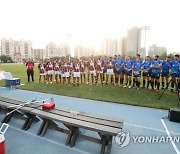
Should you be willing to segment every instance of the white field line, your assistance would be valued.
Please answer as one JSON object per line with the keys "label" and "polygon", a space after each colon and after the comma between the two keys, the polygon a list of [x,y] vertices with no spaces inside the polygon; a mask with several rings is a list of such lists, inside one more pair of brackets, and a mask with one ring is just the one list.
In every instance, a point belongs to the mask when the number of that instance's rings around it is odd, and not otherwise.
{"label": "white field line", "polygon": [[[142,126],[133,124],[125,123],[123,124],[127,125],[140,128],[146,129],[150,130],[157,131],[165,133],[167,132],[164,130],[154,128]],[[172,132],[169,133],[176,135],[180,135],[180,133]]]}
{"label": "white field line", "polygon": [[[176,153],[176,154],[180,154],[180,153],[173,140],[172,139],[170,140],[173,147]],[[163,120],[162,118],[161,121],[164,127],[169,138],[171,138],[171,136],[169,131],[166,126],[166,125]]]}

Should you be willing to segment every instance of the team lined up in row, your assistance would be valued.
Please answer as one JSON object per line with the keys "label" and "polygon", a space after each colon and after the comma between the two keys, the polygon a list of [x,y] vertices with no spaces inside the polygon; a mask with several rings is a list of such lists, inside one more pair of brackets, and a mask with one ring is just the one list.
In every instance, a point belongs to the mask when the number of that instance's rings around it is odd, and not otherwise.
{"label": "team lined up in row", "polygon": [[[156,88],[159,92],[160,84],[160,75],[162,78],[162,88],[164,88],[166,81],[166,87],[168,87],[169,78],[170,74],[173,77],[180,77],[180,60],[179,55],[174,55],[174,60],[170,61],[170,57],[167,57],[165,61],[161,61],[157,55],[151,60],[149,56],[146,57],[144,61],[139,60],[141,55],[137,54],[136,60],[130,60],[130,56],[126,56],[124,61],[119,54],[117,57],[115,54],[114,58],[110,57],[108,61],[106,56],[103,60],[100,55],[96,61],[91,55],[88,62],[77,60],[69,62],[64,60],[64,59],[60,61],[58,60],[53,61],[52,59],[46,62],[41,62],[38,67],[40,74],[39,82],[41,82],[41,77],[44,76],[44,82],[48,83],[52,83],[53,79],[53,74],[55,74],[55,78],[56,82],[60,82],[63,86],[66,81],[69,86],[70,84],[71,77],[73,77],[73,83],[79,85],[80,80],[82,84],[84,77],[84,83],[86,83],[86,76],[87,78],[87,83],[89,83],[91,77],[91,83],[98,85],[99,77],[101,84],[108,84],[109,78],[110,76],[110,84],[119,85],[119,78],[120,80],[120,86],[128,87],[131,88],[131,81],[133,76],[133,86],[136,86],[138,90],[140,86],[140,80],[141,74],[143,77],[143,87],[149,88],[150,84],[152,90]],[[175,80],[172,81],[171,87],[173,90]],[[115,82],[114,80],[115,77]],[[124,81],[125,78],[125,83]]]}

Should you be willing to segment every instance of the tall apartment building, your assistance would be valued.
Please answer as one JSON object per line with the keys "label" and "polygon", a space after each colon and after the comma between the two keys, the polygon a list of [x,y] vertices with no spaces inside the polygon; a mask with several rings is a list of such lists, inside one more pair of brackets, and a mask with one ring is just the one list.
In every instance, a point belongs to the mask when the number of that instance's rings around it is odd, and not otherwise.
{"label": "tall apartment building", "polygon": [[57,55],[59,56],[61,56],[66,57],[64,56],[70,55],[70,51],[69,46],[67,43],[62,43],[58,45],[58,50]]}
{"label": "tall apartment building", "polygon": [[34,59],[38,60],[46,58],[45,57],[45,49],[33,49]]}
{"label": "tall apartment building", "polygon": [[46,47],[45,58],[49,58],[58,56],[59,57],[66,56],[70,54],[69,45],[66,43],[62,43],[58,45],[56,43],[50,42],[50,43],[46,45]]}
{"label": "tall apartment building", "polygon": [[57,45],[58,44],[51,42],[46,45],[46,49],[45,58],[49,58],[57,56]]}
{"label": "tall apartment building", "polygon": [[123,56],[127,55],[127,37],[123,37],[119,39],[118,46],[118,53],[119,51],[118,55],[119,53],[122,57]]}
{"label": "tall apartment building", "polygon": [[80,45],[77,45],[74,50],[74,57],[80,58],[84,56],[87,57],[91,56],[92,55],[96,56],[95,55],[95,49],[91,47],[84,46]]}
{"label": "tall apartment building", "polygon": [[6,40],[8,39],[2,39],[1,42],[1,54],[3,55],[7,55],[11,57],[13,61],[18,62],[16,61],[21,61],[23,59],[34,58],[32,47],[32,42],[23,40],[19,41],[17,41],[12,39]]}
{"label": "tall apartment building", "polygon": [[120,54],[120,51],[118,51],[119,47],[118,49],[118,40],[116,39],[104,39],[102,43],[102,47],[101,51],[103,55],[109,56],[113,56],[117,54]]}
{"label": "tall apartment building", "polygon": [[158,46],[154,44],[155,45],[151,45],[149,48],[148,55],[152,57],[156,55],[160,55],[159,56],[163,54],[163,53],[167,54],[167,50],[166,47],[158,47]]}
{"label": "tall apartment building", "polygon": [[127,53],[125,54],[132,56],[136,56],[137,53],[139,53],[141,46],[141,29],[137,27],[132,27],[134,28],[129,29],[127,33]]}

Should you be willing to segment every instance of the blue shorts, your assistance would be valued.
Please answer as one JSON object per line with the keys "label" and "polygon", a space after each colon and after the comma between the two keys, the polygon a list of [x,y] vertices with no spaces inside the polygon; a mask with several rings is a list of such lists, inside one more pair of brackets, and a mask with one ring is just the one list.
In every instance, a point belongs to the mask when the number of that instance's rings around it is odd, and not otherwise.
{"label": "blue shorts", "polygon": [[115,70],[115,74],[120,75],[124,75],[125,73],[125,69],[123,68],[118,69],[120,70]]}
{"label": "blue shorts", "polygon": [[120,71],[120,75],[124,75],[125,73],[125,69],[124,68],[120,68],[119,73]]}
{"label": "blue shorts", "polygon": [[125,70],[125,75],[130,76],[132,76],[132,70],[129,71]]}
{"label": "blue shorts", "polygon": [[169,72],[161,72],[161,76],[166,77],[168,77],[169,76]]}
{"label": "blue shorts", "polygon": [[158,79],[160,79],[160,73],[152,73],[151,76],[151,78]]}
{"label": "blue shorts", "polygon": [[151,75],[151,71],[150,70],[147,72],[143,72],[142,76],[145,77],[150,77]]}

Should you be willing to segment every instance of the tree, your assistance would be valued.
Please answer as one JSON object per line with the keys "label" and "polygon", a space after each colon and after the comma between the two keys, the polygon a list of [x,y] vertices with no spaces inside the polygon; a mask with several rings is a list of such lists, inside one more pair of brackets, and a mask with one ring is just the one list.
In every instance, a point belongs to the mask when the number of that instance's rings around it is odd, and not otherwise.
{"label": "tree", "polygon": [[84,56],[83,55],[80,59],[84,61],[88,61],[88,57]]}
{"label": "tree", "polygon": [[54,58],[53,56],[53,60],[59,59],[58,60],[61,58],[59,56],[55,56]]}
{"label": "tree", "polygon": [[167,56],[167,53],[165,52],[161,54],[159,58],[162,60],[165,60]]}
{"label": "tree", "polygon": [[1,55],[0,58],[1,62],[4,63],[12,63],[13,61],[11,57],[6,55]]}

